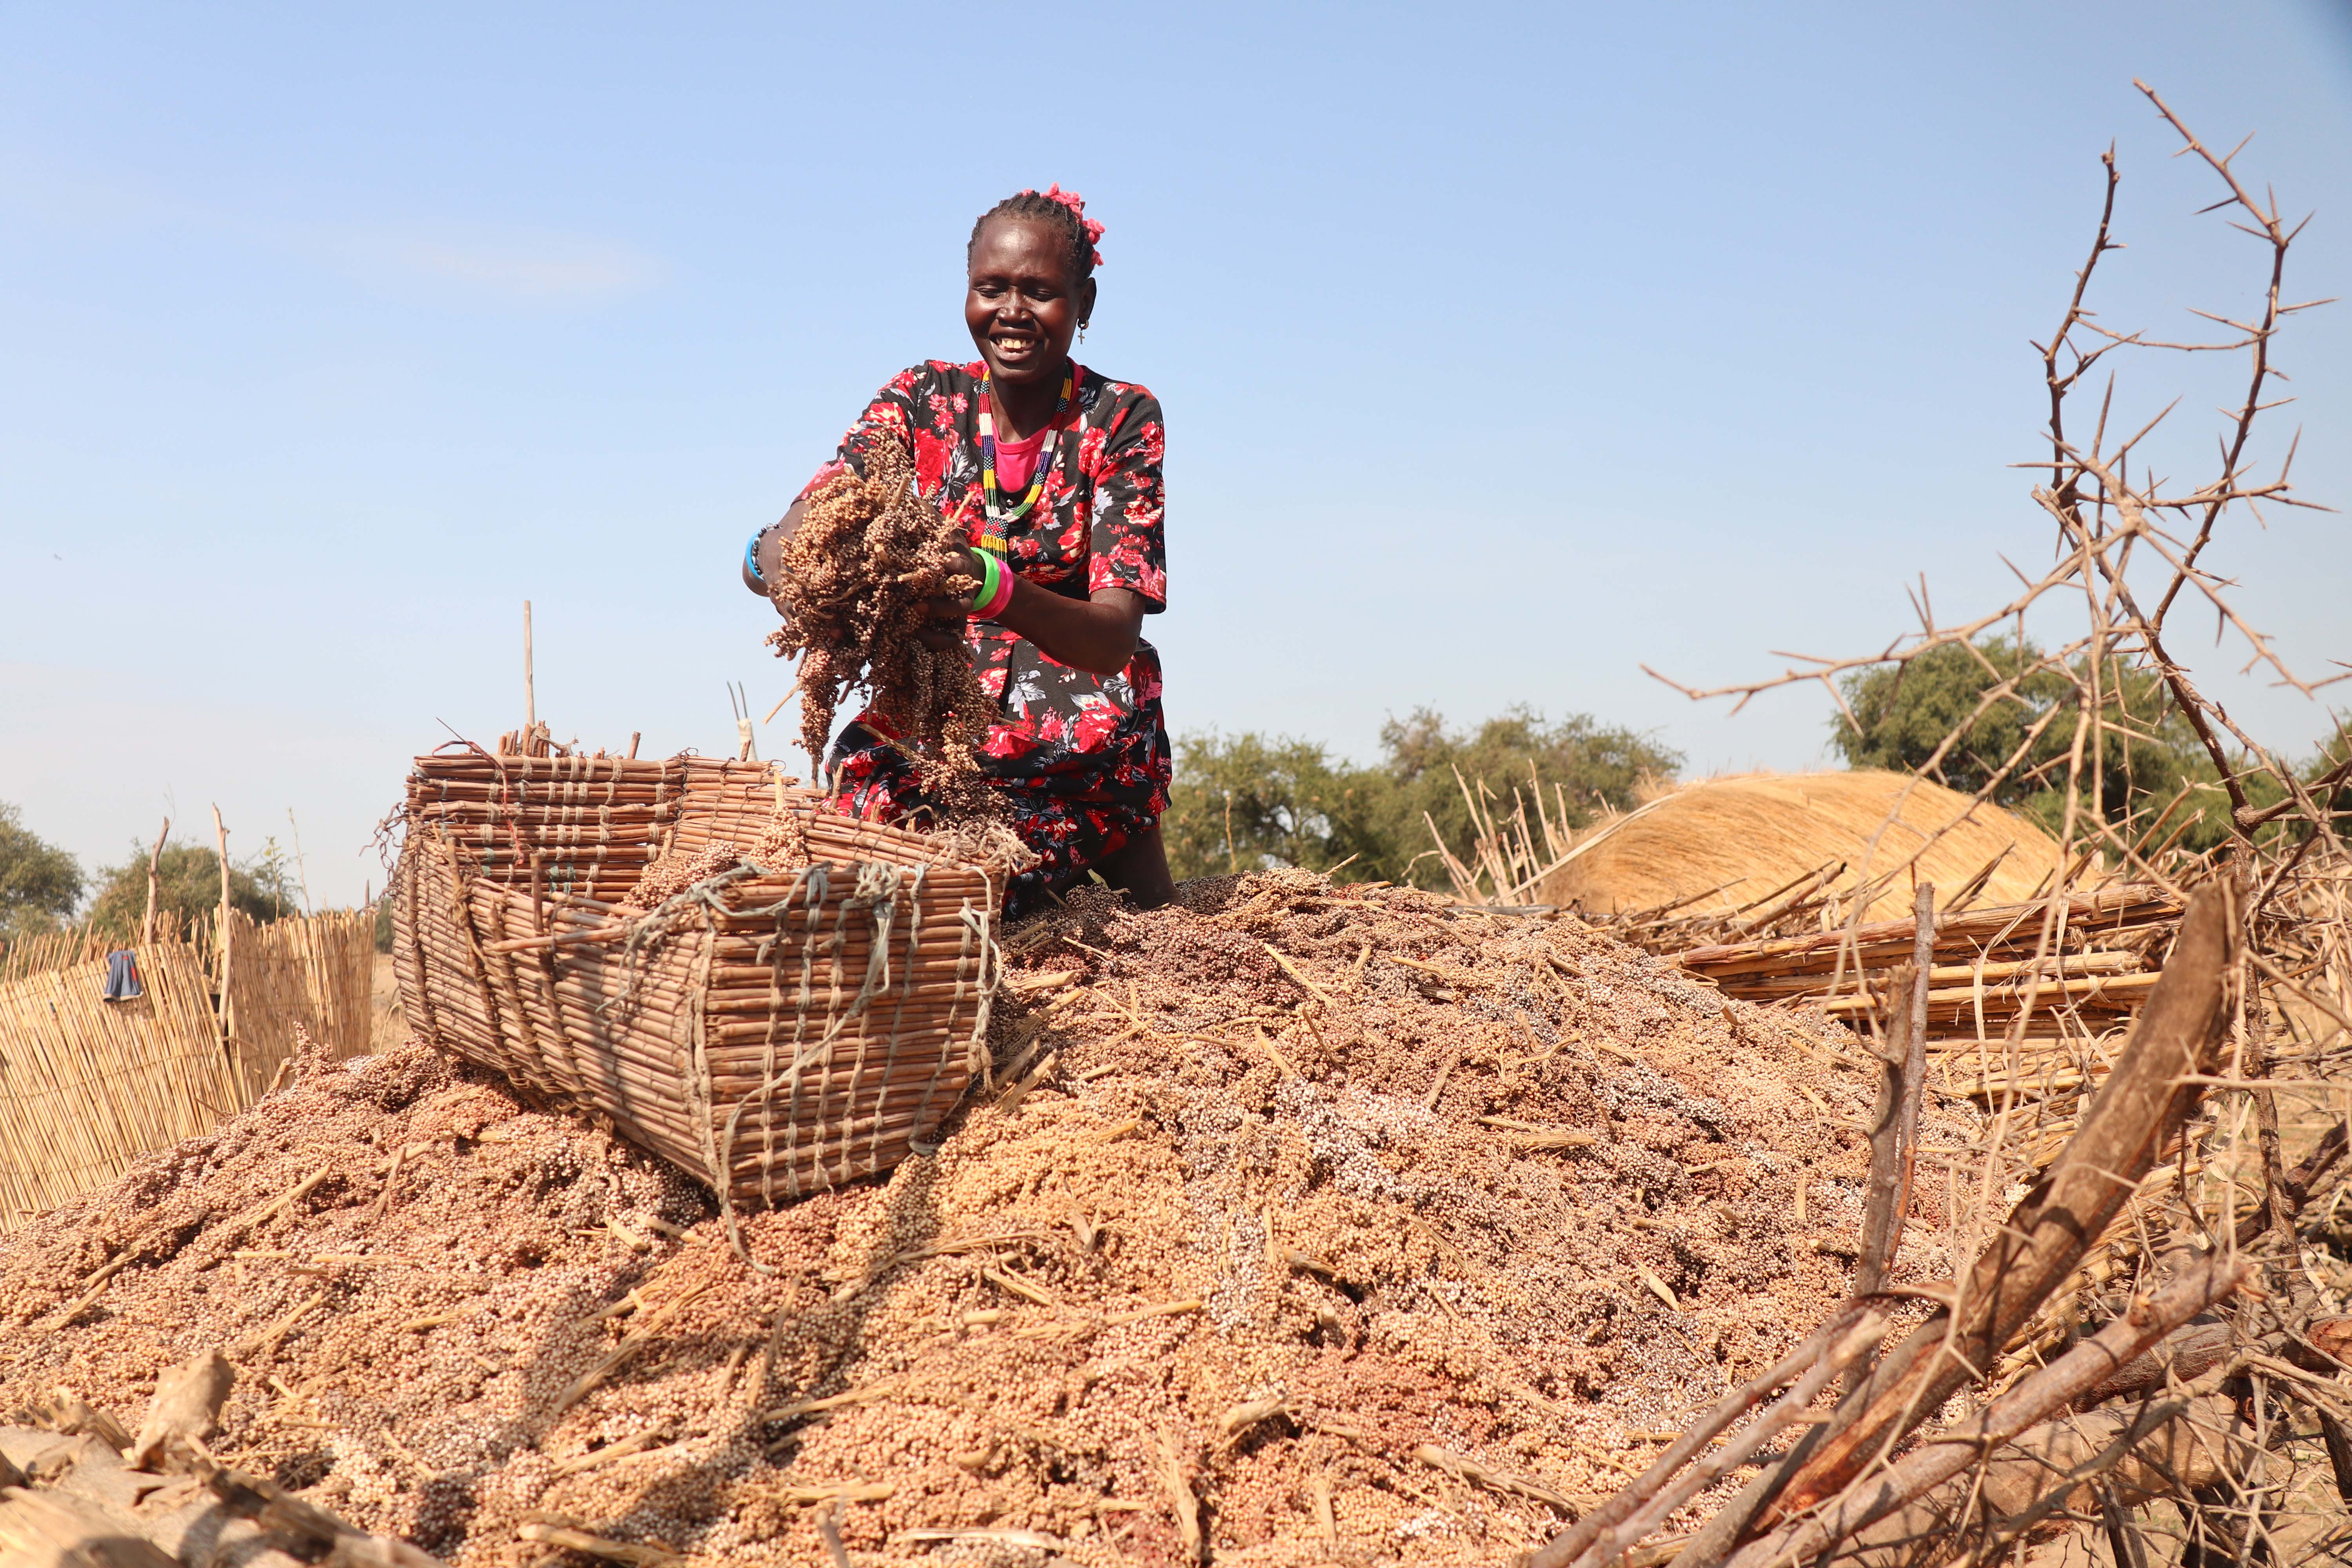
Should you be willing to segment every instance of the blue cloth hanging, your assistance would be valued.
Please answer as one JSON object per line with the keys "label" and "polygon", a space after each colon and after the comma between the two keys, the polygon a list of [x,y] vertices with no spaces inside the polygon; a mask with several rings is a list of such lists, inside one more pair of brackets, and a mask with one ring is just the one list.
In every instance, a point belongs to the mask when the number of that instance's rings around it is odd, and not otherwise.
{"label": "blue cloth hanging", "polygon": [[109,1001],[120,1001],[138,998],[143,994],[134,952],[127,949],[114,951],[108,955],[108,972],[102,998]]}

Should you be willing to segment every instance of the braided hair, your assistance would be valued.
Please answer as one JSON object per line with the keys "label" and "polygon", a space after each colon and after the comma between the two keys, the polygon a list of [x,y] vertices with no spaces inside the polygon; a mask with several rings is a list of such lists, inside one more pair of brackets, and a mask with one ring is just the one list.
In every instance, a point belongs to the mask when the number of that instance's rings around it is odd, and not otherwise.
{"label": "braided hair", "polygon": [[1040,221],[1058,230],[1066,237],[1073,282],[1084,282],[1102,261],[1096,245],[1105,229],[1100,222],[1085,217],[1085,200],[1076,192],[1065,192],[1055,184],[1044,193],[1026,189],[1001,201],[976,219],[966,248],[969,260],[987,223],[1001,217]]}

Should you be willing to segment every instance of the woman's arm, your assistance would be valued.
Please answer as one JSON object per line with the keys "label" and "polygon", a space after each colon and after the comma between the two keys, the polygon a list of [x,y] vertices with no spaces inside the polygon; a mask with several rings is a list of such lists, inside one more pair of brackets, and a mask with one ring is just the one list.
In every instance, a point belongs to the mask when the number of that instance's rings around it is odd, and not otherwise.
{"label": "woman's arm", "polygon": [[[1121,671],[1136,651],[1146,602],[1140,595],[1120,587],[1097,588],[1087,600],[1076,600],[1051,592],[1015,575],[1012,599],[996,618],[998,623],[1029,639],[1056,661],[1103,677]],[[768,584],[775,582],[782,545],[798,530],[806,508],[806,500],[796,500],[780,521],[760,536],[755,552],[763,582],[754,577],[747,563],[742,574],[747,589],[769,597]],[[943,599],[933,602],[940,623],[923,637],[928,645],[943,649],[961,641],[961,623],[968,617],[971,606],[967,601]]]}
{"label": "woman's arm", "polygon": [[[1077,600],[1052,592],[1015,574],[1013,596],[995,622],[1028,639],[1055,661],[1104,678],[1120,672],[1133,656],[1139,640],[1145,600],[1129,590],[1113,587],[1097,590],[1087,600]],[[919,634],[926,645],[940,651],[960,644],[971,607],[969,601],[943,598],[930,601],[938,621]]]}
{"label": "woman's arm", "polygon": [[997,618],[999,623],[1030,640],[1055,660],[1104,678],[1122,671],[1136,651],[1146,603],[1140,595],[1118,586],[1096,589],[1087,601],[1068,598],[1016,577],[1012,600]]}

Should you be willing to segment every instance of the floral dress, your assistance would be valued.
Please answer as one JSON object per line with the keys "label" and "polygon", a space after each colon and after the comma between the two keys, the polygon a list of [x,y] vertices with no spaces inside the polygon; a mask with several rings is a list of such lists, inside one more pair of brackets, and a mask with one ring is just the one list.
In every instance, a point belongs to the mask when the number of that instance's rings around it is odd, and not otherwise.
{"label": "floral dress", "polygon": [[[1158,652],[1143,640],[1120,673],[1102,678],[1057,662],[1030,641],[995,622],[970,621],[966,638],[982,689],[1002,705],[981,749],[983,772],[1008,805],[1013,827],[1041,862],[1012,882],[1005,912],[1014,916],[1040,907],[1154,825],[1168,805],[1172,757],[1161,711],[1161,673]],[[1055,460],[1038,504],[1009,528],[1006,564],[1039,587],[1079,600],[1107,586],[1136,592],[1149,615],[1165,609],[1161,412],[1150,391],[1078,368],[1067,428],[1054,440]],[[919,489],[979,543],[986,517],[976,416],[982,365],[933,361],[900,373],[880,390],[802,495],[859,465],[859,450],[886,438],[911,453]],[[828,758],[836,804],[852,816],[892,822],[925,809],[910,762],[870,710],[844,729]]]}

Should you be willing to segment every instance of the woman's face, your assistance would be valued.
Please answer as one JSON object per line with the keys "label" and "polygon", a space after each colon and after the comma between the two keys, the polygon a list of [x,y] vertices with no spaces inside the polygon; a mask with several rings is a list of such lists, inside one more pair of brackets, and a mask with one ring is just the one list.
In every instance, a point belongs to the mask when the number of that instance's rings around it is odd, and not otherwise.
{"label": "woman's face", "polygon": [[1073,285],[1067,237],[1054,226],[1030,219],[997,217],[984,226],[971,256],[965,311],[968,329],[994,382],[1015,387],[1040,384],[1059,376],[1076,328],[1092,310],[1096,285],[1090,278]]}

